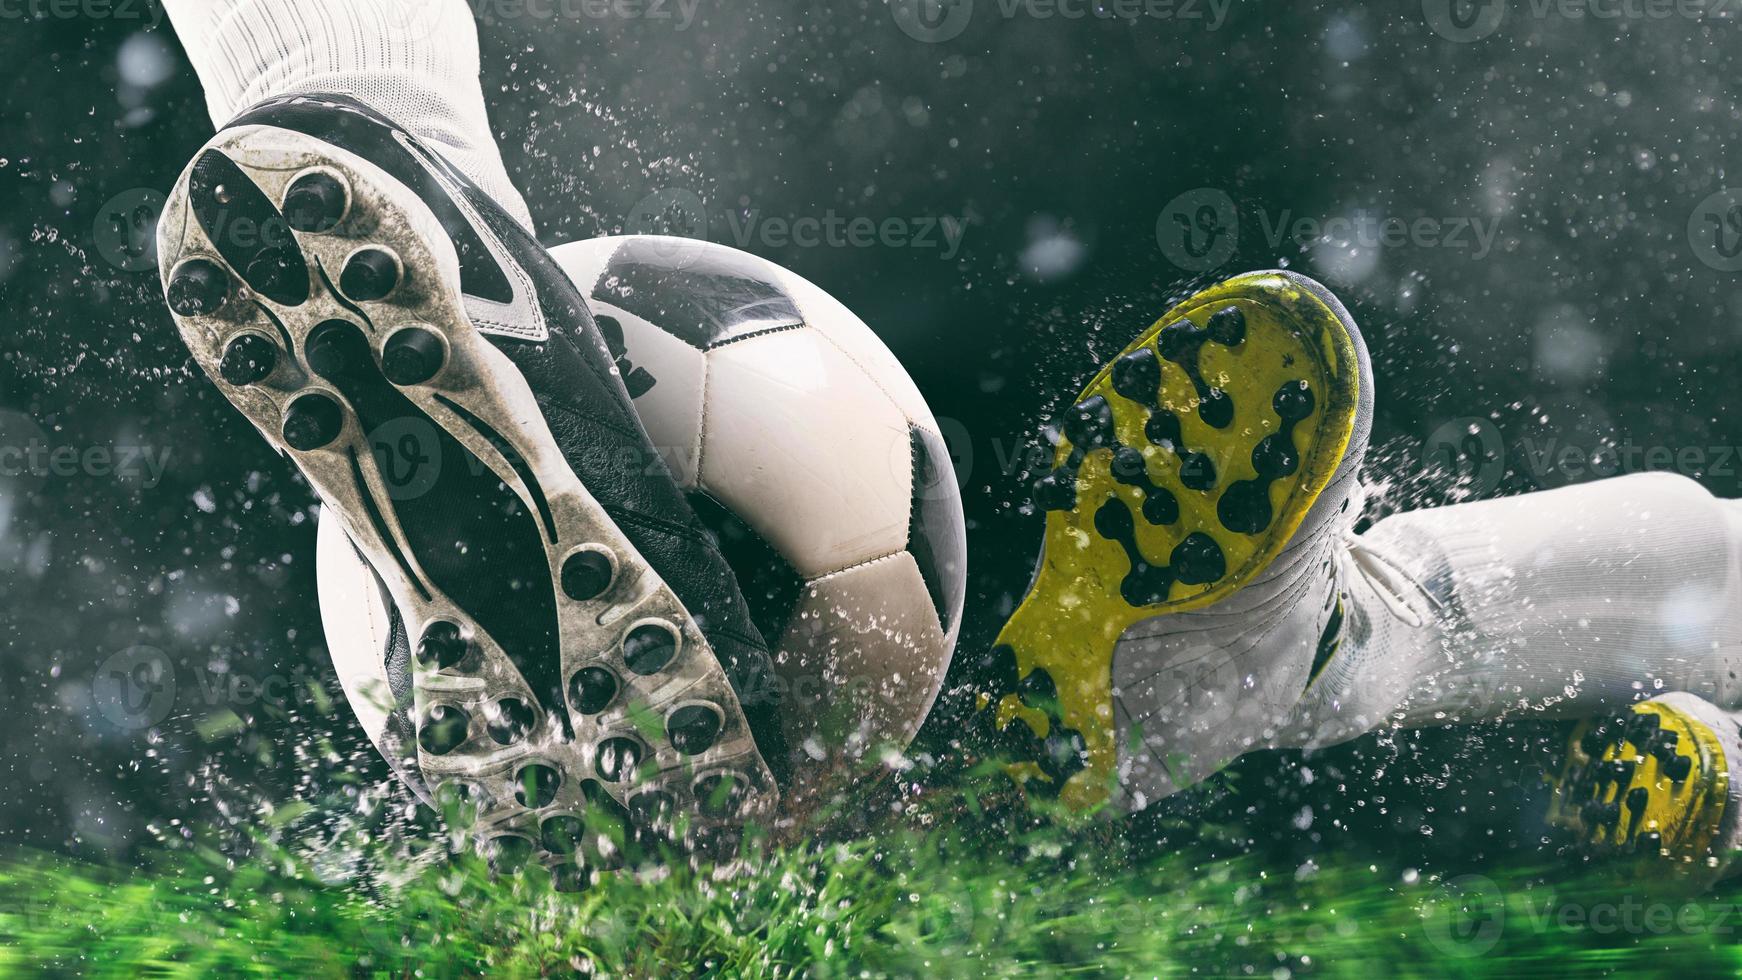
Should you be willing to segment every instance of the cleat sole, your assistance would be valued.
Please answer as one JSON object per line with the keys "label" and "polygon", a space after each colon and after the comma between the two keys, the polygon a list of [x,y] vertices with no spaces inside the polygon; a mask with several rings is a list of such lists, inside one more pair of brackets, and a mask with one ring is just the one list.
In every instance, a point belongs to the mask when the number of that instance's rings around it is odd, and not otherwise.
{"label": "cleat sole", "polygon": [[1547,822],[1571,834],[1579,854],[1595,858],[1633,856],[1659,864],[1684,865],[1702,868],[1713,855],[1727,807],[1729,778],[1723,746],[1709,726],[1684,710],[1659,700],[1634,704],[1628,714],[1614,719],[1582,722],[1567,739],[1562,761],[1547,777],[1554,790]]}
{"label": "cleat sole", "polygon": [[[993,669],[1023,686],[985,698],[999,750],[1021,760],[1028,785],[1086,807],[1107,799],[1118,766],[1111,675],[1114,646],[1126,627],[1156,615],[1202,608],[1235,592],[1261,573],[1282,550],[1340,466],[1355,429],[1360,385],[1359,353],[1341,307],[1305,278],[1270,271],[1240,276],[1200,293],[1167,313],[1090,381],[1065,415],[1053,467],[1035,485],[1034,504],[1047,513],[1043,556],[1030,590],[998,638]],[[1043,699],[1023,694],[1037,676],[1051,695]]]}
{"label": "cleat sole", "polygon": [[[297,132],[247,125],[220,133],[177,184],[160,223],[160,255],[181,272],[176,323],[195,360],[263,436],[296,464],[384,581],[418,643],[411,683],[418,766],[445,811],[463,802],[472,837],[505,868],[532,854],[549,867],[573,868],[574,848],[551,849],[541,829],[601,818],[636,832],[629,802],[648,793],[716,824],[772,819],[778,792],[724,669],[685,608],[574,474],[547,426],[539,403],[511,360],[475,329],[464,311],[456,254],[435,216],[416,195],[358,156]],[[274,224],[283,234],[257,253],[214,233],[239,214]],[[723,779],[736,788],[728,808],[697,791]],[[294,223],[273,210],[301,174]],[[234,280],[248,285],[247,303],[217,296],[218,285]]]}

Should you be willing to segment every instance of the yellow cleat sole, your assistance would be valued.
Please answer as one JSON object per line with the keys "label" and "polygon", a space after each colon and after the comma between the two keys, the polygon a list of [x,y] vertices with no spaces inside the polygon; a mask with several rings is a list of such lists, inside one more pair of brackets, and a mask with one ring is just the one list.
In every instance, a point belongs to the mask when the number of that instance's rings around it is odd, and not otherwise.
{"label": "yellow cleat sole", "polygon": [[1647,859],[1704,867],[1713,854],[1727,803],[1728,782],[1727,760],[1719,739],[1705,723],[1672,705],[1650,700],[1634,705],[1628,714],[1604,721],[1582,723],[1570,737],[1562,766],[1548,778],[1555,789],[1548,822],[1571,833],[1582,851],[1593,856],[1632,855]]}
{"label": "yellow cleat sole", "polygon": [[1238,276],[1198,294],[1172,309],[1094,377],[1067,413],[1052,470],[1035,483],[1034,504],[1047,512],[1044,549],[1033,585],[997,640],[993,670],[1015,684],[981,697],[1007,758],[1023,759],[1016,774],[1032,788],[1084,808],[1107,799],[1118,764],[1111,675],[1114,646],[1127,627],[1152,617],[1209,606],[1249,584],[1282,551],[1342,462],[1356,423],[1361,371],[1350,325],[1327,295],[1282,272]]}

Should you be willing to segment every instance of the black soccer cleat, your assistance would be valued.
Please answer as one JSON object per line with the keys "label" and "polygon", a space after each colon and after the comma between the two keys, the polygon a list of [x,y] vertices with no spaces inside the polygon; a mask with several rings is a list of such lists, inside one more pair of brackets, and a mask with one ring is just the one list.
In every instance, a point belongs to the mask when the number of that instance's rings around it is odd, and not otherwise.
{"label": "black soccer cleat", "polygon": [[299,467],[387,586],[403,622],[405,653],[385,663],[395,690],[405,692],[409,778],[439,800],[466,799],[477,811],[472,833],[499,865],[533,852],[561,875],[577,875],[584,817],[606,814],[640,832],[684,830],[711,839],[774,814],[789,762],[775,714],[770,658],[729,568],[649,444],[581,295],[528,232],[431,150],[387,119],[345,97],[299,96],[271,100],[244,113],[198,153],[171,195],[158,231],[166,298],[195,360],[257,428]]}

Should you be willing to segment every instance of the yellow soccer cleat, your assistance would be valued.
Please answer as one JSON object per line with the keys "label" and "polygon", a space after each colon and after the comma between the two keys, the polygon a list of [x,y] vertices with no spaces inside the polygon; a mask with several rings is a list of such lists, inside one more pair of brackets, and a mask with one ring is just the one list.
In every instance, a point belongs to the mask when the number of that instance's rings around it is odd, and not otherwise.
{"label": "yellow soccer cleat", "polygon": [[1582,723],[1569,738],[1563,758],[1549,779],[1555,790],[1548,821],[1572,833],[1581,851],[1594,857],[1632,856],[1683,870],[1696,879],[1715,881],[1726,870],[1737,841],[1737,795],[1742,786],[1733,786],[1728,766],[1742,755],[1742,736],[1735,716],[1692,694],[1674,693],[1633,705],[1629,713],[1610,720]]}
{"label": "yellow soccer cleat", "polygon": [[1116,794],[1135,807],[1197,781],[1267,739],[1338,645],[1338,566],[1330,551],[1359,509],[1349,507],[1371,417],[1372,381],[1364,347],[1350,315],[1324,287],[1300,275],[1274,271],[1241,275],[1198,294],[1171,310],[1093,378],[1067,413],[1052,470],[1034,485],[1034,505],[1047,513],[1044,549],[1033,584],[999,636],[991,665],[997,676],[981,699],[1001,755],[1022,760],[1016,772],[1032,792],[1057,793],[1069,804],[1089,807]]}

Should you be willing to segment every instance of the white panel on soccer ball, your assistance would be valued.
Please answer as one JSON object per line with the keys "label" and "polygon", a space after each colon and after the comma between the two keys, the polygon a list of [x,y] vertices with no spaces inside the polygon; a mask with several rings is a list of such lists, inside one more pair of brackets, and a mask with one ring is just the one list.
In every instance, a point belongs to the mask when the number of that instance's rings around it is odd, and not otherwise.
{"label": "white panel on soccer ball", "polygon": [[805,328],[767,334],[728,345],[710,353],[704,422],[701,485],[736,513],[808,579],[903,549],[908,536],[912,484],[911,443],[907,420],[880,387],[828,340]]}
{"label": "white panel on soccer ball", "polygon": [[912,555],[904,552],[812,582],[805,587],[776,655],[776,670],[795,709],[781,712],[790,740],[813,759],[856,755],[882,744],[904,745],[912,738],[936,697],[950,662],[951,646],[939,628],[925,584]]}
{"label": "white panel on soccer ball", "polygon": [[776,267],[780,277],[810,327],[824,334],[884,387],[909,419],[936,430],[937,425],[924,399],[896,357],[870,327],[833,296],[789,270]]}
{"label": "white panel on soccer ball", "polygon": [[389,755],[383,737],[393,700],[383,662],[390,629],[389,601],[375,574],[355,548],[337,518],[324,512],[318,522],[316,563],[318,595],[323,626],[330,655],[340,684],[367,735],[383,755]]}
{"label": "white panel on soccer ball", "polygon": [[618,246],[620,239],[607,237],[562,244],[551,249],[550,254],[583,295],[592,295],[596,284]]}

